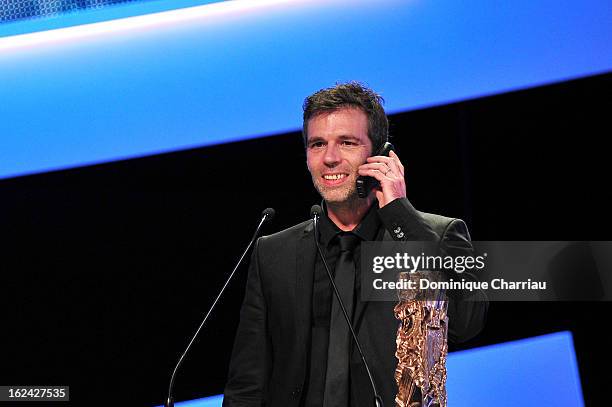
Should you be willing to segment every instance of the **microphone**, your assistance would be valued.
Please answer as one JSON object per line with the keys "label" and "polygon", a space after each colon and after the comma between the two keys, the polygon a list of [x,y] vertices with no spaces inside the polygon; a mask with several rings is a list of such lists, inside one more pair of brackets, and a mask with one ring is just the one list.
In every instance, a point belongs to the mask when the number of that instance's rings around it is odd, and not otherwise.
{"label": "microphone", "polygon": [[248,245],[242,254],[236,265],[206,314],[182,355],[180,357],[172,373],[170,380],[167,399],[164,405],[166,407],[174,407],[173,391],[176,374],[184,359],[201,330],[215,307],[238,268],[257,237],[260,229],[264,222],[273,219],[276,211],[272,208],[266,208],[262,213],[260,221]]}
{"label": "microphone", "polygon": [[321,205],[312,205],[310,213],[314,227],[314,238],[319,255],[323,263],[334,292],[350,331],[351,335],[360,355],[363,364],[368,375],[374,396],[374,405],[377,407],[383,407],[383,403],[382,399],[378,393],[374,380],[355,332],[351,322],[351,319],[347,312],[331,273],[330,269],[322,252],[318,239],[318,221],[322,211]]}

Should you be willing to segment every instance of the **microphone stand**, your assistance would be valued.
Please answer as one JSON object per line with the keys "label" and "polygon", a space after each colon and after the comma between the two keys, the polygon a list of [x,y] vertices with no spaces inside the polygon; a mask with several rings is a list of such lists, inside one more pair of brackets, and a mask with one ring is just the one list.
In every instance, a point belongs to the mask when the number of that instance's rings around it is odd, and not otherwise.
{"label": "microphone stand", "polygon": [[352,325],[351,320],[345,307],[326,260],[318,241],[318,220],[322,210],[319,205],[314,205],[311,209],[311,218],[313,219],[314,231],[314,238],[319,255],[323,263],[334,292],[346,321],[355,344],[367,373],[374,395],[374,403],[375,407],[383,407],[383,402],[378,392],[372,375],[366,360],[359,341]]}
{"label": "microphone stand", "polygon": [[164,405],[166,407],[174,407],[173,391],[176,374],[184,359],[201,330],[233,277],[241,263],[257,237],[260,229],[264,222],[273,218],[275,213],[274,209],[270,208],[266,208],[262,213],[262,217],[248,245],[242,254],[236,265],[209,309],[206,314],[182,355],[180,357],[174,369],[170,380],[167,398]]}

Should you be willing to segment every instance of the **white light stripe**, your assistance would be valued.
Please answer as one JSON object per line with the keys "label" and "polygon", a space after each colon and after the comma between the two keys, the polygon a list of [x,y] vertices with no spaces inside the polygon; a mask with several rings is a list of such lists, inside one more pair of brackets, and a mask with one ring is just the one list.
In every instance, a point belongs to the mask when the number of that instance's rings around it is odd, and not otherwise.
{"label": "white light stripe", "polygon": [[296,0],[232,0],[161,12],[106,21],[63,28],[38,32],[23,34],[0,38],[0,52],[27,47],[38,46],[70,40],[78,40],[89,37],[138,29],[151,28],[199,19],[217,17],[224,14],[239,12],[287,3],[301,3]]}

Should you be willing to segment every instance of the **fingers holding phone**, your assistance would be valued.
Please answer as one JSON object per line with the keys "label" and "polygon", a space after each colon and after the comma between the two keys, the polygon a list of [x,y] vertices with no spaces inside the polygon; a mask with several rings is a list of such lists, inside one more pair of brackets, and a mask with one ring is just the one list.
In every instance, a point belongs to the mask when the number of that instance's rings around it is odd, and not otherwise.
{"label": "fingers holding phone", "polygon": [[381,208],[396,199],[406,197],[406,188],[404,176],[404,167],[394,151],[390,151],[389,157],[383,156],[374,156],[367,158],[367,162],[359,167],[359,175],[372,177],[378,181],[379,185],[374,187],[377,199]]}

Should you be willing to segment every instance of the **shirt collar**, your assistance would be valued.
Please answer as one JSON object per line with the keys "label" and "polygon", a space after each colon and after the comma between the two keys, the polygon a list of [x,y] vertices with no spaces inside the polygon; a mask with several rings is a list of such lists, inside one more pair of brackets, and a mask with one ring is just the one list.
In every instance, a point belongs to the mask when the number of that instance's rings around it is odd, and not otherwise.
{"label": "shirt collar", "polygon": [[[360,237],[364,241],[371,241],[375,239],[381,223],[377,211],[378,206],[377,201],[374,201],[362,220],[356,228],[352,230],[352,233]],[[328,216],[325,201],[322,201],[323,214],[320,218],[319,229],[320,227],[320,242],[327,248],[338,234],[342,233],[342,230],[338,228]]]}

